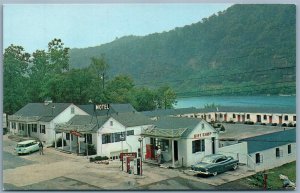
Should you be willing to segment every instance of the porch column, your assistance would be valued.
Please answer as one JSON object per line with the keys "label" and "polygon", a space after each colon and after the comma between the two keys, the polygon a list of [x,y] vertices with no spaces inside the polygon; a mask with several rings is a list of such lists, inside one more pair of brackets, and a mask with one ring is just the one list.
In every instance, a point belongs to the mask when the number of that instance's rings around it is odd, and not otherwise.
{"label": "porch column", "polygon": [[172,139],[172,167],[175,168],[175,163],[174,150],[174,139]]}
{"label": "porch column", "polygon": [[73,134],[69,133],[69,142],[70,148],[70,152],[72,152],[72,141],[71,138],[72,140],[71,135]]}
{"label": "porch column", "polygon": [[78,146],[78,154],[80,154],[80,145],[79,136],[77,136]]}
{"label": "porch column", "polygon": [[63,149],[63,145],[64,147],[63,140],[63,133],[65,132],[62,132],[62,140],[61,138],[62,144],[62,151]]}
{"label": "porch column", "polygon": [[28,124],[26,122],[27,133],[27,137],[29,137],[29,133]]}
{"label": "porch column", "polygon": [[55,132],[54,138],[55,140],[55,149],[57,149],[57,145],[56,134],[56,130]]}

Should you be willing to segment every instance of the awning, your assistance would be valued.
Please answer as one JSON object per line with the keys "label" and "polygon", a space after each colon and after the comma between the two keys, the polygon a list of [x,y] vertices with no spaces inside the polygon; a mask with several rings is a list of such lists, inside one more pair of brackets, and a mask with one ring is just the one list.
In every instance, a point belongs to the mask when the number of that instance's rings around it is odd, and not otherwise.
{"label": "awning", "polygon": [[187,128],[171,129],[162,129],[155,127],[147,127],[149,128],[142,129],[141,136],[148,137],[165,138],[181,138],[181,135],[185,132]]}

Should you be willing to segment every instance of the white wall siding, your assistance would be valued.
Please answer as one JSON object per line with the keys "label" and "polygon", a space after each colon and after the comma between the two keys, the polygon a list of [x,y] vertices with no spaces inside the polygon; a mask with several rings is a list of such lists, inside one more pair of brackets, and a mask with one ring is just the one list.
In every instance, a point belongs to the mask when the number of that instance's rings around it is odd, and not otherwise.
{"label": "white wall siding", "polygon": [[231,145],[218,148],[217,154],[218,153],[228,156],[232,156],[234,159],[238,159],[240,164],[241,163],[247,164],[247,158],[248,154],[247,147],[247,142],[240,142],[242,143],[238,143]]}
{"label": "white wall siding", "polygon": [[276,157],[276,148],[272,148],[267,150],[262,151],[253,153],[249,155],[253,158],[254,162],[255,160],[255,154],[258,153],[263,156],[263,160],[262,163],[260,163],[256,164],[256,171],[261,171],[274,168],[282,165],[296,160],[296,143],[291,143],[291,154],[288,154],[288,144],[281,146],[279,146],[280,150],[281,152],[282,150],[282,157]]}

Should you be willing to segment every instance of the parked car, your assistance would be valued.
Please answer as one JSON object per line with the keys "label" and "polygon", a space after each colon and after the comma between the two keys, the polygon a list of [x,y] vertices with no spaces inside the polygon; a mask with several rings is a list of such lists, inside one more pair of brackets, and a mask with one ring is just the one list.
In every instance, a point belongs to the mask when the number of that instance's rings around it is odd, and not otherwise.
{"label": "parked car", "polygon": [[191,170],[196,173],[199,174],[211,175],[215,176],[220,173],[225,172],[229,170],[234,170],[238,168],[238,160],[237,160],[230,156],[226,156],[221,154],[211,154],[213,155],[208,155],[204,157],[203,158],[201,161],[191,166]]}
{"label": "parked car", "polygon": [[39,142],[35,140],[28,140],[20,142],[19,142],[16,147],[15,149],[17,154],[25,154],[34,152],[39,150]]}

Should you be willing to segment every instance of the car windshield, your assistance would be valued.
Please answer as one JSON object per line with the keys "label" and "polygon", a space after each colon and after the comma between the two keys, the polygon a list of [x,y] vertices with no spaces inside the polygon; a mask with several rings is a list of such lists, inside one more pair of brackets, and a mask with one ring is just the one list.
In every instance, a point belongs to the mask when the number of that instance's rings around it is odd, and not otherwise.
{"label": "car windshield", "polygon": [[17,147],[26,147],[26,144],[17,144]]}
{"label": "car windshield", "polygon": [[213,159],[214,161],[213,157],[204,157],[201,161],[201,162],[208,163],[213,163]]}

